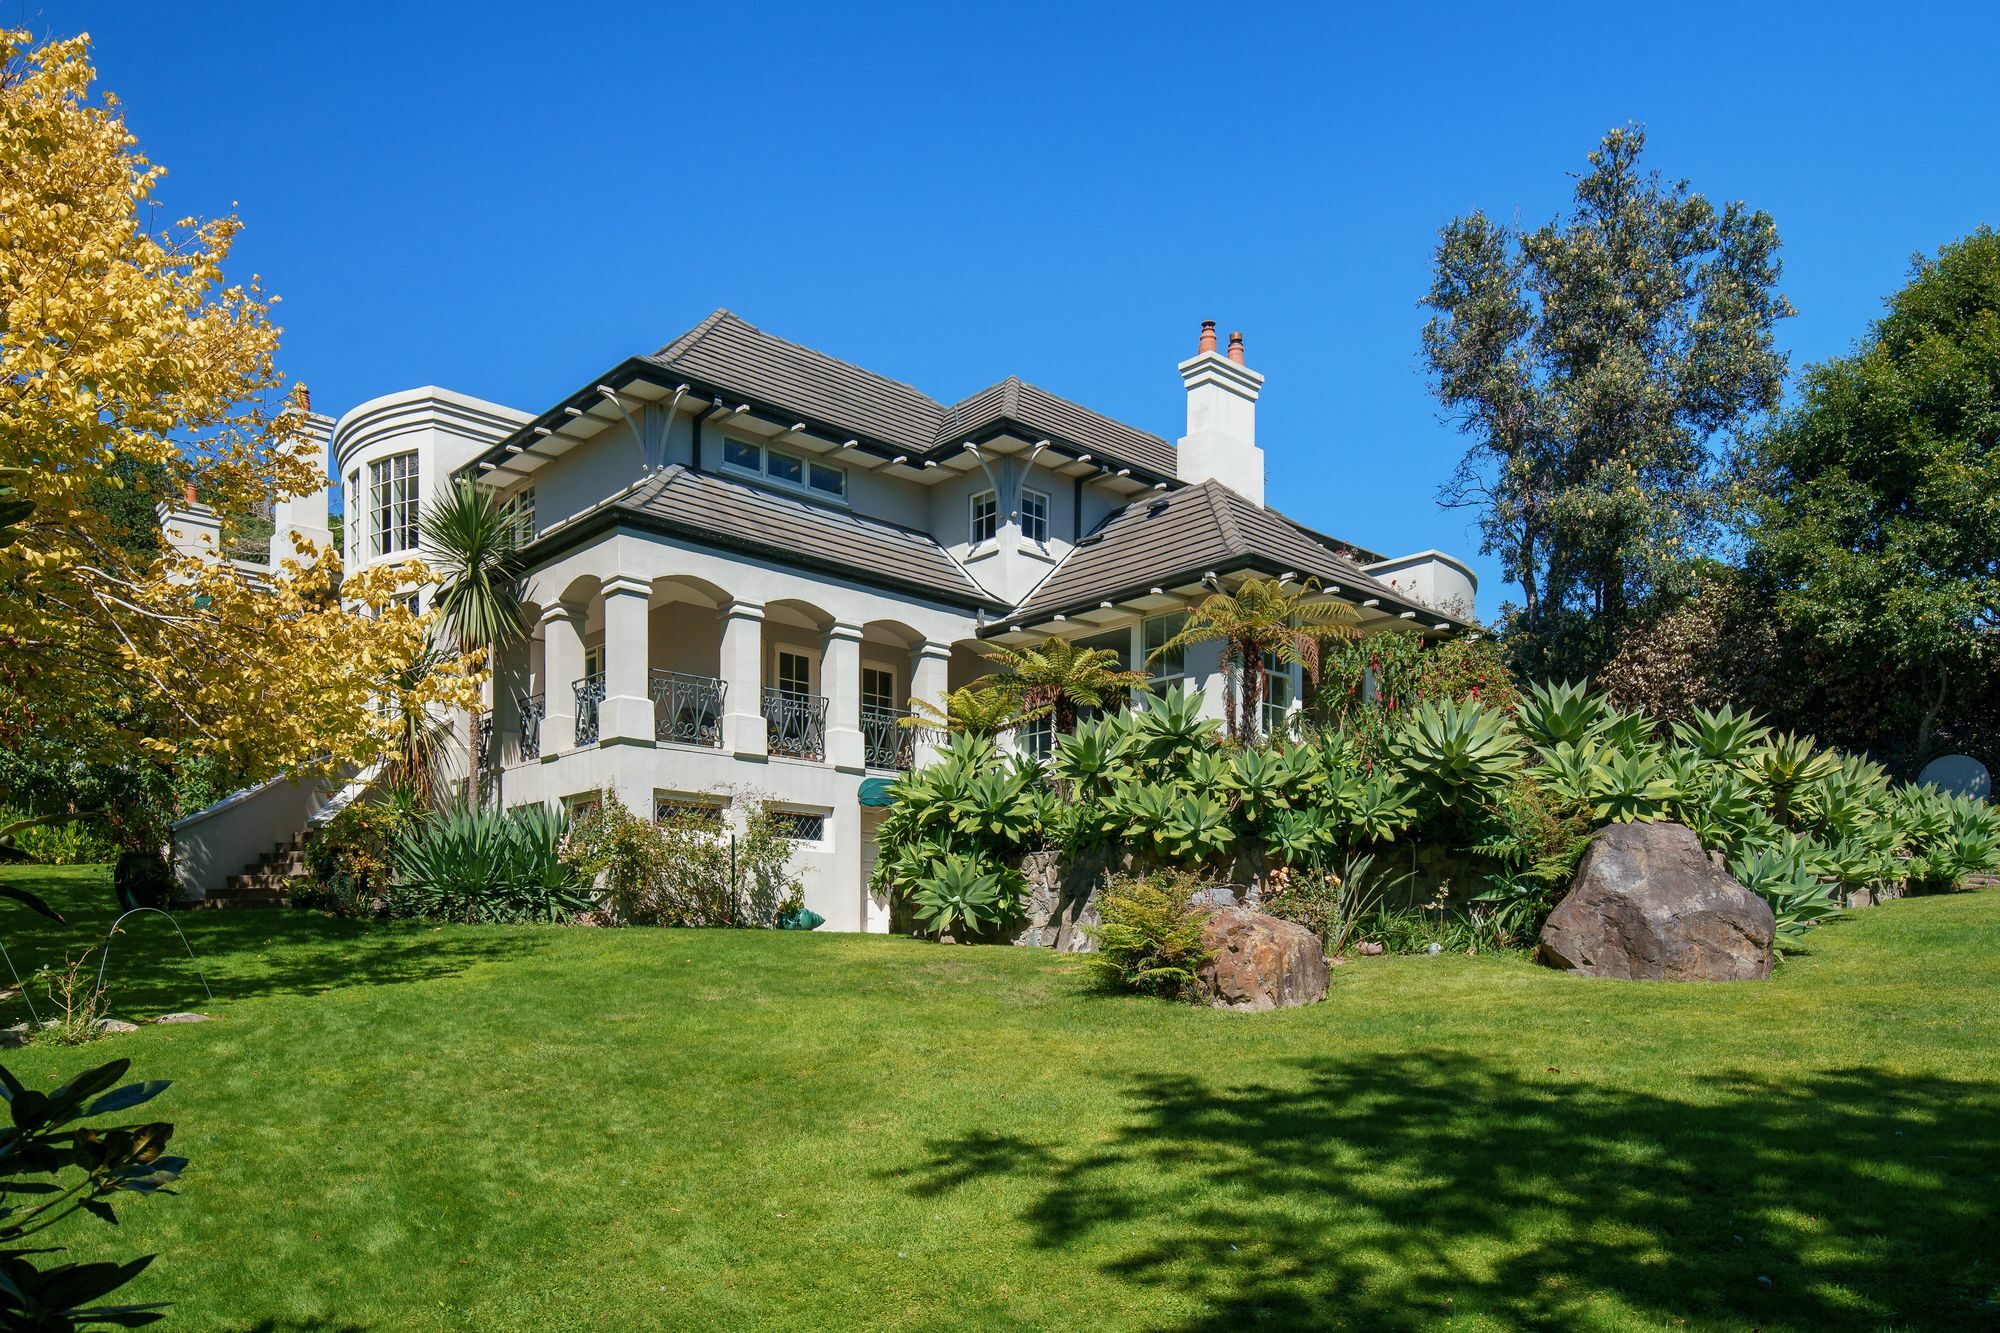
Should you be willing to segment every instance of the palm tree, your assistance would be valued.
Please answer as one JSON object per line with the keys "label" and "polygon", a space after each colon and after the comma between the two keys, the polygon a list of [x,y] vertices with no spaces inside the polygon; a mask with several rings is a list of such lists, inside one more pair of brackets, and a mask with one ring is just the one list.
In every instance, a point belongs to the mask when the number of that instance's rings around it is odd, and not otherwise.
{"label": "palm tree", "polygon": [[1219,642],[1223,645],[1221,665],[1228,681],[1224,702],[1229,735],[1241,744],[1256,742],[1265,688],[1265,662],[1271,659],[1284,666],[1301,665],[1310,684],[1318,684],[1321,649],[1326,642],[1359,637],[1354,609],[1347,603],[1320,597],[1318,583],[1291,584],[1272,579],[1251,578],[1231,592],[1215,592],[1194,608],[1183,630],[1153,651],[1150,661],[1197,643]]}
{"label": "palm tree", "polygon": [[[497,671],[501,653],[526,639],[524,592],[526,564],[523,554],[528,535],[520,512],[488,488],[463,478],[432,502],[420,516],[420,531],[426,556],[441,581],[434,602],[447,633],[461,652],[480,651],[493,671],[495,699],[505,686]],[[472,789],[479,790],[482,756],[475,744],[471,758]]]}
{"label": "palm tree", "polygon": [[421,681],[448,666],[452,654],[431,644],[410,665],[393,674],[387,684],[387,700],[384,710],[397,731],[383,775],[384,785],[418,806],[436,808],[446,803],[452,729],[448,718],[439,716],[424,704],[412,702],[410,692]]}
{"label": "palm tree", "polygon": [[912,716],[900,720],[901,725],[915,729],[943,731],[951,735],[966,735],[990,738],[1047,714],[1047,707],[1023,710],[1018,700],[1001,690],[986,685],[963,687],[946,695],[940,705],[912,698]]}
{"label": "palm tree", "polygon": [[1081,648],[1072,641],[1057,638],[1033,648],[995,647],[986,656],[1003,666],[1004,671],[984,683],[1024,711],[1023,720],[1048,712],[1058,735],[1074,731],[1079,707],[1099,708],[1147,682],[1145,673],[1121,668],[1117,653],[1107,649]]}

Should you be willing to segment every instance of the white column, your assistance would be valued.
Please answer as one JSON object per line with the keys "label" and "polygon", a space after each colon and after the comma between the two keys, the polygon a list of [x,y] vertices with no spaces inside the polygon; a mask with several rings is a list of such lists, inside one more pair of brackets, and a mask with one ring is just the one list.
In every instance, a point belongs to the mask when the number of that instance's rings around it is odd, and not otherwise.
{"label": "white column", "polygon": [[545,714],[540,728],[541,756],[544,761],[575,748],[575,726],[576,710],[574,684],[583,674],[586,607],[560,602],[544,612]]}
{"label": "white column", "polygon": [[620,575],[603,584],[605,640],[604,660],[606,696],[601,708],[600,733],[604,742],[652,745],[656,739],[655,710],[649,691],[650,655],[650,585],[646,580]]}
{"label": "white column", "polygon": [[[947,695],[951,647],[945,643],[925,642],[914,651],[911,684],[911,699],[942,708]],[[922,767],[936,758],[939,746],[944,738],[941,734],[927,729],[918,733],[913,759],[915,767]]]}
{"label": "white column", "polygon": [[726,709],[723,720],[723,748],[739,758],[762,760],[768,756],[768,727],[762,713],[764,606],[758,602],[733,601],[724,609],[719,666],[726,685]]}
{"label": "white column", "polygon": [[828,762],[840,771],[859,772],[865,770],[865,743],[860,727],[860,644],[862,632],[861,626],[837,622],[827,633],[822,658],[822,688],[828,701],[826,751]]}

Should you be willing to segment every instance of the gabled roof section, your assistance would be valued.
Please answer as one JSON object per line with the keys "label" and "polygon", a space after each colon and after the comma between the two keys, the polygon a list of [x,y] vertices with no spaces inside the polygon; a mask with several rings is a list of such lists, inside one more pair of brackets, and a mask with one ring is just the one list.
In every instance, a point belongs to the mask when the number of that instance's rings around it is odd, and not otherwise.
{"label": "gabled roof section", "polygon": [[1175,473],[1174,448],[1160,437],[1133,428],[1012,376],[950,407],[934,442],[938,448],[949,448],[1003,420],[1021,424],[1034,433],[1052,435],[1075,443],[1112,461],[1134,463],[1170,477]]}
{"label": "gabled roof section", "polygon": [[789,565],[810,567],[963,607],[997,609],[1003,606],[977,586],[954,560],[927,534],[674,464],[634,485],[604,505],[548,532],[537,544],[561,545],[564,536],[622,520],[702,544],[738,551]]}
{"label": "gabled roof section", "polygon": [[1392,614],[1411,608],[1440,620],[1455,620],[1416,604],[1365,572],[1353,558],[1350,549],[1211,480],[1133,501],[1079,543],[1007,621],[1025,625],[1146,591],[1194,580],[1209,572],[1224,573],[1250,569],[1274,575],[1290,572],[1340,589],[1344,600],[1378,599]]}
{"label": "gabled roof section", "polygon": [[944,414],[942,406],[911,386],[763,332],[726,310],[719,310],[647,359],[674,373],[853,430],[858,434],[919,453],[931,449]]}

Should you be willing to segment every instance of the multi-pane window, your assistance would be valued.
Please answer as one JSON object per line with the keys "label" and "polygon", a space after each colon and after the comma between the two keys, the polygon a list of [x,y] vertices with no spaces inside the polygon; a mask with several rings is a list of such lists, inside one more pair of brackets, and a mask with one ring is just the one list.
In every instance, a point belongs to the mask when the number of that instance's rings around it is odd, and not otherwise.
{"label": "multi-pane window", "polygon": [[1184,629],[1188,617],[1183,611],[1147,618],[1142,625],[1142,659],[1149,674],[1149,686],[1157,693],[1184,684],[1185,674],[1184,650],[1177,647],[1158,656],[1153,655]]}
{"label": "multi-pane window", "polygon": [[826,819],[825,814],[791,811],[772,811],[772,823],[780,836],[796,841],[817,842],[824,840]]}
{"label": "multi-pane window", "polygon": [[996,492],[989,490],[974,495],[971,499],[971,513],[970,540],[974,545],[993,540],[996,536],[998,525],[998,505]]}
{"label": "multi-pane window", "polygon": [[1049,528],[1049,498],[1046,494],[1031,490],[1027,490],[1022,493],[1020,516],[1021,533],[1024,539],[1043,544],[1048,540]]}
{"label": "multi-pane window", "polygon": [[418,462],[416,453],[411,452],[370,463],[370,555],[378,556],[412,550],[418,546]]}
{"label": "multi-pane window", "polygon": [[784,650],[779,650],[776,655],[776,685],[780,691],[791,695],[806,696],[812,694],[812,657],[806,653]]}
{"label": "multi-pane window", "polygon": [[726,437],[723,444],[723,462],[730,468],[756,475],[789,488],[812,491],[836,498],[845,498],[845,470],[781,450]]}
{"label": "multi-pane window", "polygon": [[1263,730],[1267,736],[1282,735],[1288,728],[1288,716],[1293,699],[1293,671],[1290,665],[1279,660],[1276,655],[1267,653],[1262,662],[1265,678],[1265,693],[1262,711]]}
{"label": "multi-pane window", "polygon": [[518,522],[520,539],[524,542],[533,538],[537,533],[535,487],[528,485],[515,492],[506,503],[505,509]]}
{"label": "multi-pane window", "polygon": [[343,503],[343,513],[346,562],[351,565],[358,561],[364,523],[364,508],[360,486],[360,472],[358,468],[347,474]]}
{"label": "multi-pane window", "polygon": [[1020,751],[1038,762],[1048,759],[1053,749],[1053,730],[1052,719],[1047,713],[1021,726],[1017,734],[1017,740]]}
{"label": "multi-pane window", "polygon": [[898,708],[896,697],[896,674],[893,670],[873,667],[864,667],[862,671],[861,704],[864,710],[891,711]]}

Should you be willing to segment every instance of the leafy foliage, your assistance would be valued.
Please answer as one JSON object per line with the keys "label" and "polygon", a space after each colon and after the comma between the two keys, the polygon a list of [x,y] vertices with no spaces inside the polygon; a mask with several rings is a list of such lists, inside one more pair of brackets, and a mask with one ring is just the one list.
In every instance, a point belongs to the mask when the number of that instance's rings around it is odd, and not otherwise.
{"label": "leafy foliage", "polygon": [[1099,947],[1090,957],[1091,968],[1115,987],[1175,998],[1192,998],[1198,990],[1200,969],[1213,958],[1203,939],[1206,914],[1188,903],[1200,886],[1199,877],[1185,872],[1160,872],[1146,876],[1116,876],[1105,885],[1099,903],[1102,923],[1091,932]]}
{"label": "leafy foliage", "polygon": [[1082,648],[1072,640],[1056,638],[1030,648],[994,647],[987,652],[990,659],[1000,664],[1003,671],[981,683],[1011,705],[1021,719],[1049,712],[1056,732],[1064,735],[1075,728],[1078,708],[1107,708],[1147,682],[1146,674],[1121,667],[1117,654],[1107,649]]}
{"label": "leafy foliage", "polygon": [[1302,667],[1309,685],[1318,685],[1322,650],[1325,644],[1356,638],[1355,611],[1348,603],[1321,596],[1316,582],[1290,583],[1252,576],[1230,591],[1213,593],[1190,611],[1183,629],[1153,651],[1155,660],[1201,643],[1221,643],[1221,667],[1226,677],[1225,714],[1227,730],[1233,739],[1254,743],[1260,734],[1266,662]]}
{"label": "leafy foliage", "polygon": [[771,928],[802,900],[802,888],[792,865],[796,849],[774,812],[762,801],[739,796],[734,804],[741,828],[727,827],[722,806],[681,806],[649,822],[633,812],[608,789],[575,822],[564,841],[563,856],[585,883],[595,883],[610,922],[623,925]]}
{"label": "leafy foliage", "polygon": [[79,1211],[116,1225],[113,1201],[121,1194],[147,1195],[168,1192],[188,1163],[185,1158],[165,1154],[175,1127],[164,1122],[85,1126],[77,1121],[132,1110],[167,1090],[164,1080],[117,1086],[131,1063],[120,1058],[83,1073],[49,1093],[31,1090],[0,1066],[0,1088],[9,1104],[12,1125],[0,1132],[0,1323],[9,1328],[63,1330],[98,1326],[137,1327],[160,1320],[163,1306],[100,1304],[152,1263],[152,1255],[124,1262],[52,1262],[42,1234]]}
{"label": "leafy foliage", "polygon": [[1534,670],[1593,670],[1603,655],[1602,635],[1636,602],[1676,577],[1714,524],[1721,492],[1706,449],[1710,438],[1740,427],[1777,404],[1785,366],[1772,330],[1792,309],[1776,289],[1780,271],[1777,232],[1769,215],[1734,202],[1719,209],[1686,185],[1640,171],[1645,132],[1632,126],[1607,133],[1577,182],[1570,216],[1522,233],[1477,213],[1448,223],[1437,247],[1423,347],[1438,399],[1472,442],[1444,501],[1480,509],[1484,544],[1524,595],[1509,627],[1519,656]]}
{"label": "leafy foliage", "polygon": [[945,854],[928,874],[915,881],[910,898],[915,916],[931,934],[964,938],[985,934],[1011,923],[1019,912],[1020,888],[1018,873],[1003,867],[988,867],[969,856],[956,852]]}
{"label": "leafy foliage", "polygon": [[1995,607],[2000,604],[2000,511],[1990,501],[2000,486],[2000,235],[1985,227],[1916,264],[1910,280],[1852,354],[1813,367],[1804,375],[1797,404],[1743,452],[1755,522],[1747,527],[1750,565],[1775,583],[1777,607],[1789,623],[1846,658],[1868,662],[1871,688],[1894,705],[1894,724],[1911,769],[1930,756],[1937,727],[1993,697]]}

